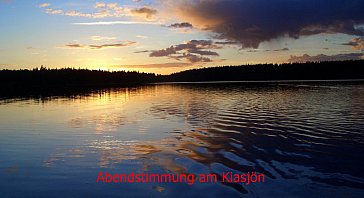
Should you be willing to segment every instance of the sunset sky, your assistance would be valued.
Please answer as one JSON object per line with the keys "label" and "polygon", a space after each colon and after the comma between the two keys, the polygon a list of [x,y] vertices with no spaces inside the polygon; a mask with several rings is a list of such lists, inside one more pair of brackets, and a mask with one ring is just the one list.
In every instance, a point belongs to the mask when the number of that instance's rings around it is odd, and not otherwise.
{"label": "sunset sky", "polygon": [[30,0],[0,0],[0,69],[34,68],[42,65],[52,68],[72,67],[81,68],[115,70],[135,70],[165,74],[193,68],[222,65],[232,65],[262,63],[302,62],[308,61],[356,59],[364,59],[364,4],[362,0],[191,0],[134,0],[106,1],[80,0],[76,1],[60,0],[48,1]]}

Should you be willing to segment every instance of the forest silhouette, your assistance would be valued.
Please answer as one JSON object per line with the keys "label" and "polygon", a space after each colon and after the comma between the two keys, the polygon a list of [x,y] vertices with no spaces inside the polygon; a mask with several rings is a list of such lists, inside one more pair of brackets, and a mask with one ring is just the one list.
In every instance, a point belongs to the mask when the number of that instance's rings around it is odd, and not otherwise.
{"label": "forest silhouette", "polygon": [[150,83],[181,82],[231,81],[266,81],[289,80],[295,81],[306,80],[333,80],[356,79],[364,79],[364,60],[355,60],[351,61],[313,62],[301,63],[267,64],[211,67],[188,70],[168,75],[159,75],[152,73],[145,73],[125,71],[115,71],[111,72],[107,71],[69,68],[57,69],[51,69],[43,67],[30,70],[0,70],[0,95],[25,92],[29,93],[36,92],[60,91],[115,87],[132,86]]}

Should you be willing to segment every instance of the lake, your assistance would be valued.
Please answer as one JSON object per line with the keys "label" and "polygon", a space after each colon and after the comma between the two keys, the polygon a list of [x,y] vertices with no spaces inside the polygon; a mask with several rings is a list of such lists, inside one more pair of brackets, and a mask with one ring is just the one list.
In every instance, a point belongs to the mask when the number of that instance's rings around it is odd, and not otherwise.
{"label": "lake", "polygon": [[[139,86],[126,88],[98,89],[77,93],[68,94],[7,97],[0,99],[0,197],[99,197],[104,196],[137,197],[143,196],[154,197],[164,196],[183,197],[221,196],[232,197],[364,197],[364,83],[321,82],[293,83],[278,82],[274,83],[208,83],[162,84]],[[185,182],[106,182],[98,181],[100,172],[112,174],[125,174],[138,173],[188,175],[217,175],[218,181],[204,182],[196,181],[192,184]],[[244,183],[222,181],[224,172],[231,172],[237,174],[251,173],[264,174],[264,182]]]}

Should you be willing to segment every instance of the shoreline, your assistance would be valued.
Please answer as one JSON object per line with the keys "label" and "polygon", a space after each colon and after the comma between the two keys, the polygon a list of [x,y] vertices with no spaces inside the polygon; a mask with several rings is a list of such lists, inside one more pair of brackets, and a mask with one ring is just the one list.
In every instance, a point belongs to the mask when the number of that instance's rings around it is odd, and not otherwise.
{"label": "shoreline", "polygon": [[263,80],[239,81],[199,81],[173,82],[174,81],[169,82],[165,82],[149,83],[146,84],[150,84],[161,85],[166,84],[224,84],[243,83],[293,83],[291,84],[298,83],[305,83],[328,82],[364,82],[364,79],[341,79],[323,80],[318,79],[316,80]]}

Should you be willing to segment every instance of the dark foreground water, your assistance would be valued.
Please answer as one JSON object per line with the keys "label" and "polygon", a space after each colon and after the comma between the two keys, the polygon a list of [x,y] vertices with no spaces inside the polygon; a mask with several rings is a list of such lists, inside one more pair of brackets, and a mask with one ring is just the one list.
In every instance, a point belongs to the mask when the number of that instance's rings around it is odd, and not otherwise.
{"label": "dark foreground water", "polygon": [[[234,84],[190,84],[156,85],[95,91],[60,97],[25,97],[9,98],[0,100],[0,197],[99,197],[103,196],[136,197],[144,196],[151,197],[163,196],[184,197],[238,196],[247,197],[364,197],[364,83],[276,84]],[[100,171],[112,174],[148,173],[161,174],[195,174],[196,178],[201,174],[217,174],[218,182],[203,183],[196,181],[191,185],[184,182],[180,183],[151,182],[145,183],[108,183],[96,182]],[[240,183],[219,182],[223,172],[231,172],[237,174],[256,172],[265,175],[265,182],[248,184]]]}

